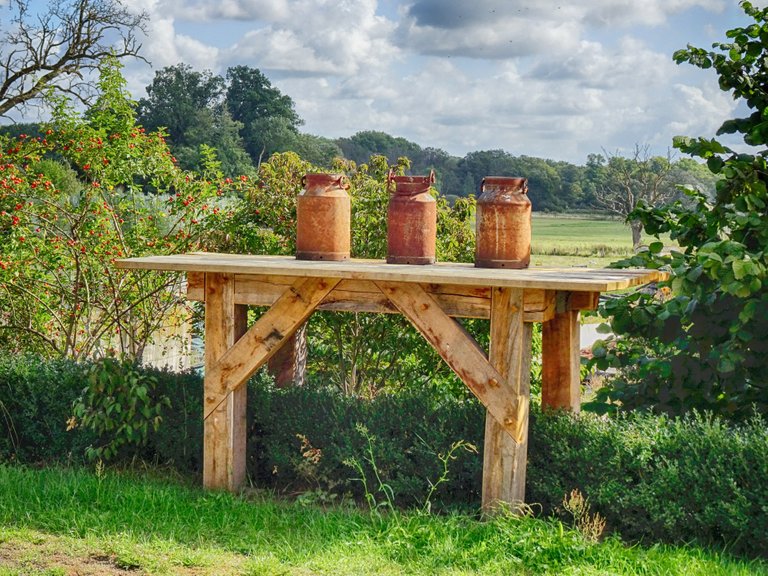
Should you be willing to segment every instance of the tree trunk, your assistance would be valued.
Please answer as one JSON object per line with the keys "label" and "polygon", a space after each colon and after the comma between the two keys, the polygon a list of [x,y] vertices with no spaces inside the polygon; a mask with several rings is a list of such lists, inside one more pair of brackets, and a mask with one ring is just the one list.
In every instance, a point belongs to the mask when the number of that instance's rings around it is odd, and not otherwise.
{"label": "tree trunk", "polygon": [[294,386],[303,386],[305,377],[307,356],[306,322],[285,343],[273,356],[268,362],[268,369],[274,378],[276,387],[281,388],[286,388]]}
{"label": "tree trunk", "polygon": [[634,252],[637,252],[642,244],[641,239],[643,228],[642,222],[633,219],[630,223],[632,234],[633,248]]}

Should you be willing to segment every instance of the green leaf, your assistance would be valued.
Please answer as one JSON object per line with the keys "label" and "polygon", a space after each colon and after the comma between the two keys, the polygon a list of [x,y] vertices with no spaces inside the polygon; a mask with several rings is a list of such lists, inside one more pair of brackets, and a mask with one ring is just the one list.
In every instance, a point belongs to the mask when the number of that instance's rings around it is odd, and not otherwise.
{"label": "green leaf", "polygon": [[732,264],[733,273],[736,280],[741,280],[751,273],[751,268],[750,263],[743,260],[734,260]]}

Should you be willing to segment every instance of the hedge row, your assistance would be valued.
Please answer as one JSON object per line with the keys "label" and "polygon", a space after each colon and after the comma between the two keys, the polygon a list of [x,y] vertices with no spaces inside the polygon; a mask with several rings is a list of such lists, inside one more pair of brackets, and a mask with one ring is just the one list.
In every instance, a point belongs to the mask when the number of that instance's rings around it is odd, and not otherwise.
{"label": "hedge row", "polygon": [[[591,415],[542,414],[534,407],[531,421],[527,483],[527,501],[540,504],[545,514],[561,514],[560,505],[565,494],[577,487],[608,521],[608,528],[631,540],[704,543],[751,556],[768,556],[768,428],[758,417],[738,428],[698,414],[677,420],[643,413],[608,419]],[[362,497],[362,485],[348,459],[355,458],[366,472],[369,490],[381,501],[371,461],[401,506],[423,505],[430,483],[438,480],[443,467],[438,455],[445,455],[455,441],[464,440],[482,449],[484,412],[476,401],[438,400],[419,390],[363,401],[338,395],[335,391],[310,388],[276,390],[262,376],[249,383],[249,422],[248,473],[255,484],[323,502],[346,495]],[[66,431],[72,403],[83,387],[83,367],[65,361],[43,362],[27,358],[0,358],[0,459],[31,463],[83,463],[84,448],[98,439],[82,428]],[[160,429],[151,435],[147,446],[122,455],[172,464],[182,472],[199,474],[202,458],[202,381],[198,375],[154,372],[159,382],[156,392],[172,399]],[[450,463],[449,481],[441,485],[432,499],[433,508],[458,507],[477,510],[480,502],[481,455],[460,449]]]}

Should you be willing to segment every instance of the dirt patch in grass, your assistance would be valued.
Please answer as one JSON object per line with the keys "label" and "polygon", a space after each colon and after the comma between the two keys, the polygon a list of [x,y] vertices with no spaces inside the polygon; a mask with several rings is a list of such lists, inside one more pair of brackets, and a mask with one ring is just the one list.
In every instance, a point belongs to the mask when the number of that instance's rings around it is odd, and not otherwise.
{"label": "dirt patch in grass", "polygon": [[0,543],[0,566],[5,570],[16,571],[20,574],[41,574],[61,576],[106,576],[121,575],[142,576],[146,573],[137,567],[125,568],[118,566],[119,562],[115,556],[102,555],[96,554],[92,555],[84,554],[80,551],[65,552],[58,549],[56,538],[51,539],[55,542],[36,537],[35,541],[25,542],[17,541]]}
{"label": "dirt patch in grass", "polygon": [[241,573],[243,557],[226,558],[219,557],[214,565],[185,566],[171,562],[145,569],[138,560],[108,551],[108,545],[102,549],[79,539],[49,535],[38,532],[19,533],[0,535],[0,576],[149,576],[155,574],[169,574],[181,576],[225,576]]}

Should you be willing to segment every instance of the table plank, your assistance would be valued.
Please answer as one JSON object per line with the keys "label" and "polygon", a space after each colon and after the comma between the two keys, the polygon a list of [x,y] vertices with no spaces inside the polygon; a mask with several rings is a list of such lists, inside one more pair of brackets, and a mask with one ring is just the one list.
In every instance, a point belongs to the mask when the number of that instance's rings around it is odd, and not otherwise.
{"label": "table plank", "polygon": [[640,285],[666,278],[664,272],[642,269],[530,268],[521,270],[476,268],[473,264],[457,263],[441,263],[423,266],[388,264],[382,260],[370,260],[354,259],[342,262],[314,261],[298,260],[291,256],[272,256],[205,253],[192,253],[180,255],[154,256],[115,260],[119,268],[193,272],[204,272],[348,279],[393,282],[410,282],[478,286],[524,288],[594,292],[614,291]]}

